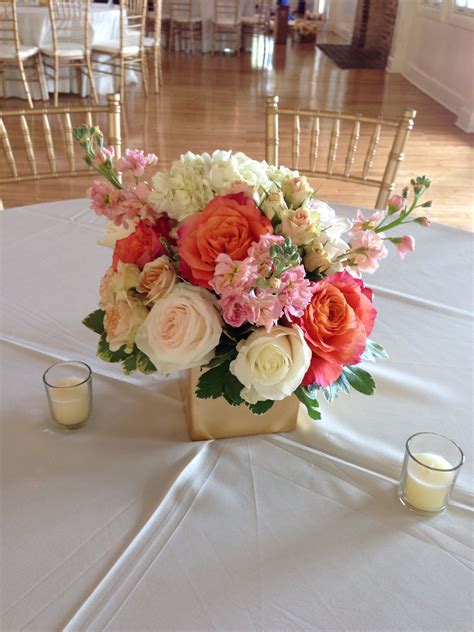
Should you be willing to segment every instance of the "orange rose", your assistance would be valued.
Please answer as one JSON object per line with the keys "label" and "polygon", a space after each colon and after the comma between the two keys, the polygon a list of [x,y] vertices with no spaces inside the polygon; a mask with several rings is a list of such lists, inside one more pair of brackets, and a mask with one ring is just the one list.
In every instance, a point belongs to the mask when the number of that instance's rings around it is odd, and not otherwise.
{"label": "orange rose", "polygon": [[187,217],[182,224],[178,232],[178,246],[180,257],[180,271],[183,277],[192,283],[210,289],[209,281],[213,278],[216,258],[222,253],[228,254],[233,260],[240,260],[244,259],[250,246],[265,234],[273,234],[273,227],[269,220],[263,216],[252,199],[241,193],[224,196],[219,196],[210,202],[202,212],[195,213]]}

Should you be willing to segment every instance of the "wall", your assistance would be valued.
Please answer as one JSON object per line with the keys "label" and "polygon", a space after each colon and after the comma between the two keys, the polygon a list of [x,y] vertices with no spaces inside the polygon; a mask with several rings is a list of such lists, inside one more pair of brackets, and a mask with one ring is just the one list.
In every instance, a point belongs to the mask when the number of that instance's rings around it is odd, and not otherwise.
{"label": "wall", "polygon": [[451,0],[446,0],[441,9],[427,7],[414,0],[399,0],[399,8],[392,47],[387,66],[388,71],[401,73],[412,83],[457,115],[456,124],[466,132],[474,132],[474,74],[473,70],[474,48],[474,17],[456,15],[452,10]]}
{"label": "wall", "polygon": [[331,31],[335,33],[346,40],[350,43],[352,36],[354,27],[355,17],[357,6],[357,0],[328,0],[326,12],[327,18],[327,30]]}

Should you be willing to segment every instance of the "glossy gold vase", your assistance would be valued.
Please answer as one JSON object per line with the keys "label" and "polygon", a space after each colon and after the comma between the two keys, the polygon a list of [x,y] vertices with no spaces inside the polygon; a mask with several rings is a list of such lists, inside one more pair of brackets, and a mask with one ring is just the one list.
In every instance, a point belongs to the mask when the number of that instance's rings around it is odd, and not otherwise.
{"label": "glossy gold vase", "polygon": [[200,373],[200,369],[191,369],[188,373],[184,392],[186,407],[186,413],[189,433],[192,440],[204,440],[292,431],[295,427],[298,419],[299,407],[299,400],[293,396],[277,402],[272,407],[268,412],[262,415],[255,415],[245,406],[231,406],[222,397],[218,399],[200,399],[195,396],[195,389]]}

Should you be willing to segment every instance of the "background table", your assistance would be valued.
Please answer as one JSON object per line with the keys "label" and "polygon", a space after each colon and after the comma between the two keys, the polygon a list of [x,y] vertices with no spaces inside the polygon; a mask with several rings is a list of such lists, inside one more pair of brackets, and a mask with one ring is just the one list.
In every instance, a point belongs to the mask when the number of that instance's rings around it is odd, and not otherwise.
{"label": "background table", "polygon": [[[94,355],[97,337],[80,324],[82,316],[96,308],[99,280],[111,258],[111,251],[95,245],[103,223],[87,211],[87,201],[79,200],[12,209],[0,214],[2,237],[1,353],[2,361],[2,560],[3,630],[52,630],[68,624],[68,630],[265,630],[432,631],[470,630],[472,621],[472,290],[472,234],[443,226],[416,230],[417,250],[402,263],[394,252],[368,284],[374,287],[379,316],[373,337],[385,345],[392,359],[370,367],[378,385],[375,397],[343,396],[331,406],[321,402],[323,420],[315,424],[304,418],[293,433],[192,443],[187,437],[178,377],[163,378],[124,376],[116,366],[102,363]],[[467,459],[450,510],[435,518],[422,518],[402,508],[395,495],[406,437],[419,430],[443,432],[464,447]],[[86,428],[67,435],[50,423],[40,375],[54,360],[83,359],[94,368],[94,417]],[[355,209],[337,207],[338,211],[354,217]]]}
{"label": "background table", "polygon": [[[201,17],[202,21],[202,52],[210,52],[211,48],[212,24],[212,20],[214,17],[214,1],[204,0],[193,0],[192,5],[194,17]],[[255,0],[240,0],[240,16],[251,16],[255,14]],[[163,13],[170,15],[169,0],[163,0]],[[219,37],[218,46],[222,46],[222,36]],[[233,45],[233,39],[231,35],[229,40]]]}
{"label": "background table", "polygon": [[[42,46],[52,41],[51,27],[48,8],[40,7],[18,6],[17,10],[19,34],[22,44],[27,45]],[[113,40],[119,40],[120,34],[120,11],[117,7],[92,4],[90,15],[90,44]],[[59,85],[59,92],[66,93],[74,92],[84,97],[89,94],[88,80],[84,77],[80,88],[78,87],[75,71],[62,68],[60,72],[62,78]],[[114,92],[112,77],[96,73],[96,86],[98,94],[106,94]],[[25,98],[22,85],[16,81],[7,81],[7,97]],[[37,81],[30,81],[30,88],[33,99],[40,99],[41,97]],[[48,92],[54,92],[54,81],[48,80]],[[128,82],[136,82],[136,75],[128,73],[127,78]],[[9,67],[8,72],[11,77],[18,76],[13,67]],[[0,82],[0,96],[3,96],[3,88]]]}

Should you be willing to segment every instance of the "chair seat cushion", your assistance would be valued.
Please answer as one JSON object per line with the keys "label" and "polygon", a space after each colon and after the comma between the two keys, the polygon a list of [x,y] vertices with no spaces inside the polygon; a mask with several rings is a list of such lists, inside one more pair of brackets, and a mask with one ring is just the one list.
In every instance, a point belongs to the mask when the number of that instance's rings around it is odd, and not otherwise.
{"label": "chair seat cushion", "polygon": [[[0,59],[17,59],[17,52],[14,46],[0,44]],[[27,46],[21,45],[20,48],[19,55],[21,59],[25,59],[37,54],[39,50],[37,46]]]}
{"label": "chair seat cushion", "polygon": [[[58,44],[58,56],[64,58],[81,58],[85,56],[85,48],[80,43],[76,42],[63,42],[59,41]],[[54,56],[54,50],[52,42],[47,43],[40,48],[42,54],[49,56]]]}
{"label": "chair seat cushion", "polygon": [[244,16],[241,18],[242,24],[247,25],[253,25],[251,26],[258,25],[260,22],[260,16],[258,15],[254,15],[252,16]]}
{"label": "chair seat cushion", "polygon": [[236,28],[241,25],[240,24],[240,20],[238,21],[237,22],[231,19],[225,19],[215,20],[212,21],[214,25],[223,27],[232,28]]}
{"label": "chair seat cushion", "polygon": [[144,40],[144,47],[147,48],[152,48],[156,45],[160,45],[160,42],[153,37],[145,37]]}
{"label": "chair seat cushion", "polygon": [[[119,40],[109,40],[111,41],[100,43],[100,42],[93,44],[93,51],[100,52],[112,54],[116,54],[120,53],[121,49]],[[136,39],[133,40],[126,41],[123,50],[123,54],[128,55],[138,55],[140,52],[140,46],[136,43]]]}
{"label": "chair seat cushion", "polygon": [[199,17],[194,17],[190,19],[189,19],[185,17],[178,17],[180,16],[173,18],[174,23],[179,24],[189,24],[190,22],[194,24],[199,24],[203,20]]}

